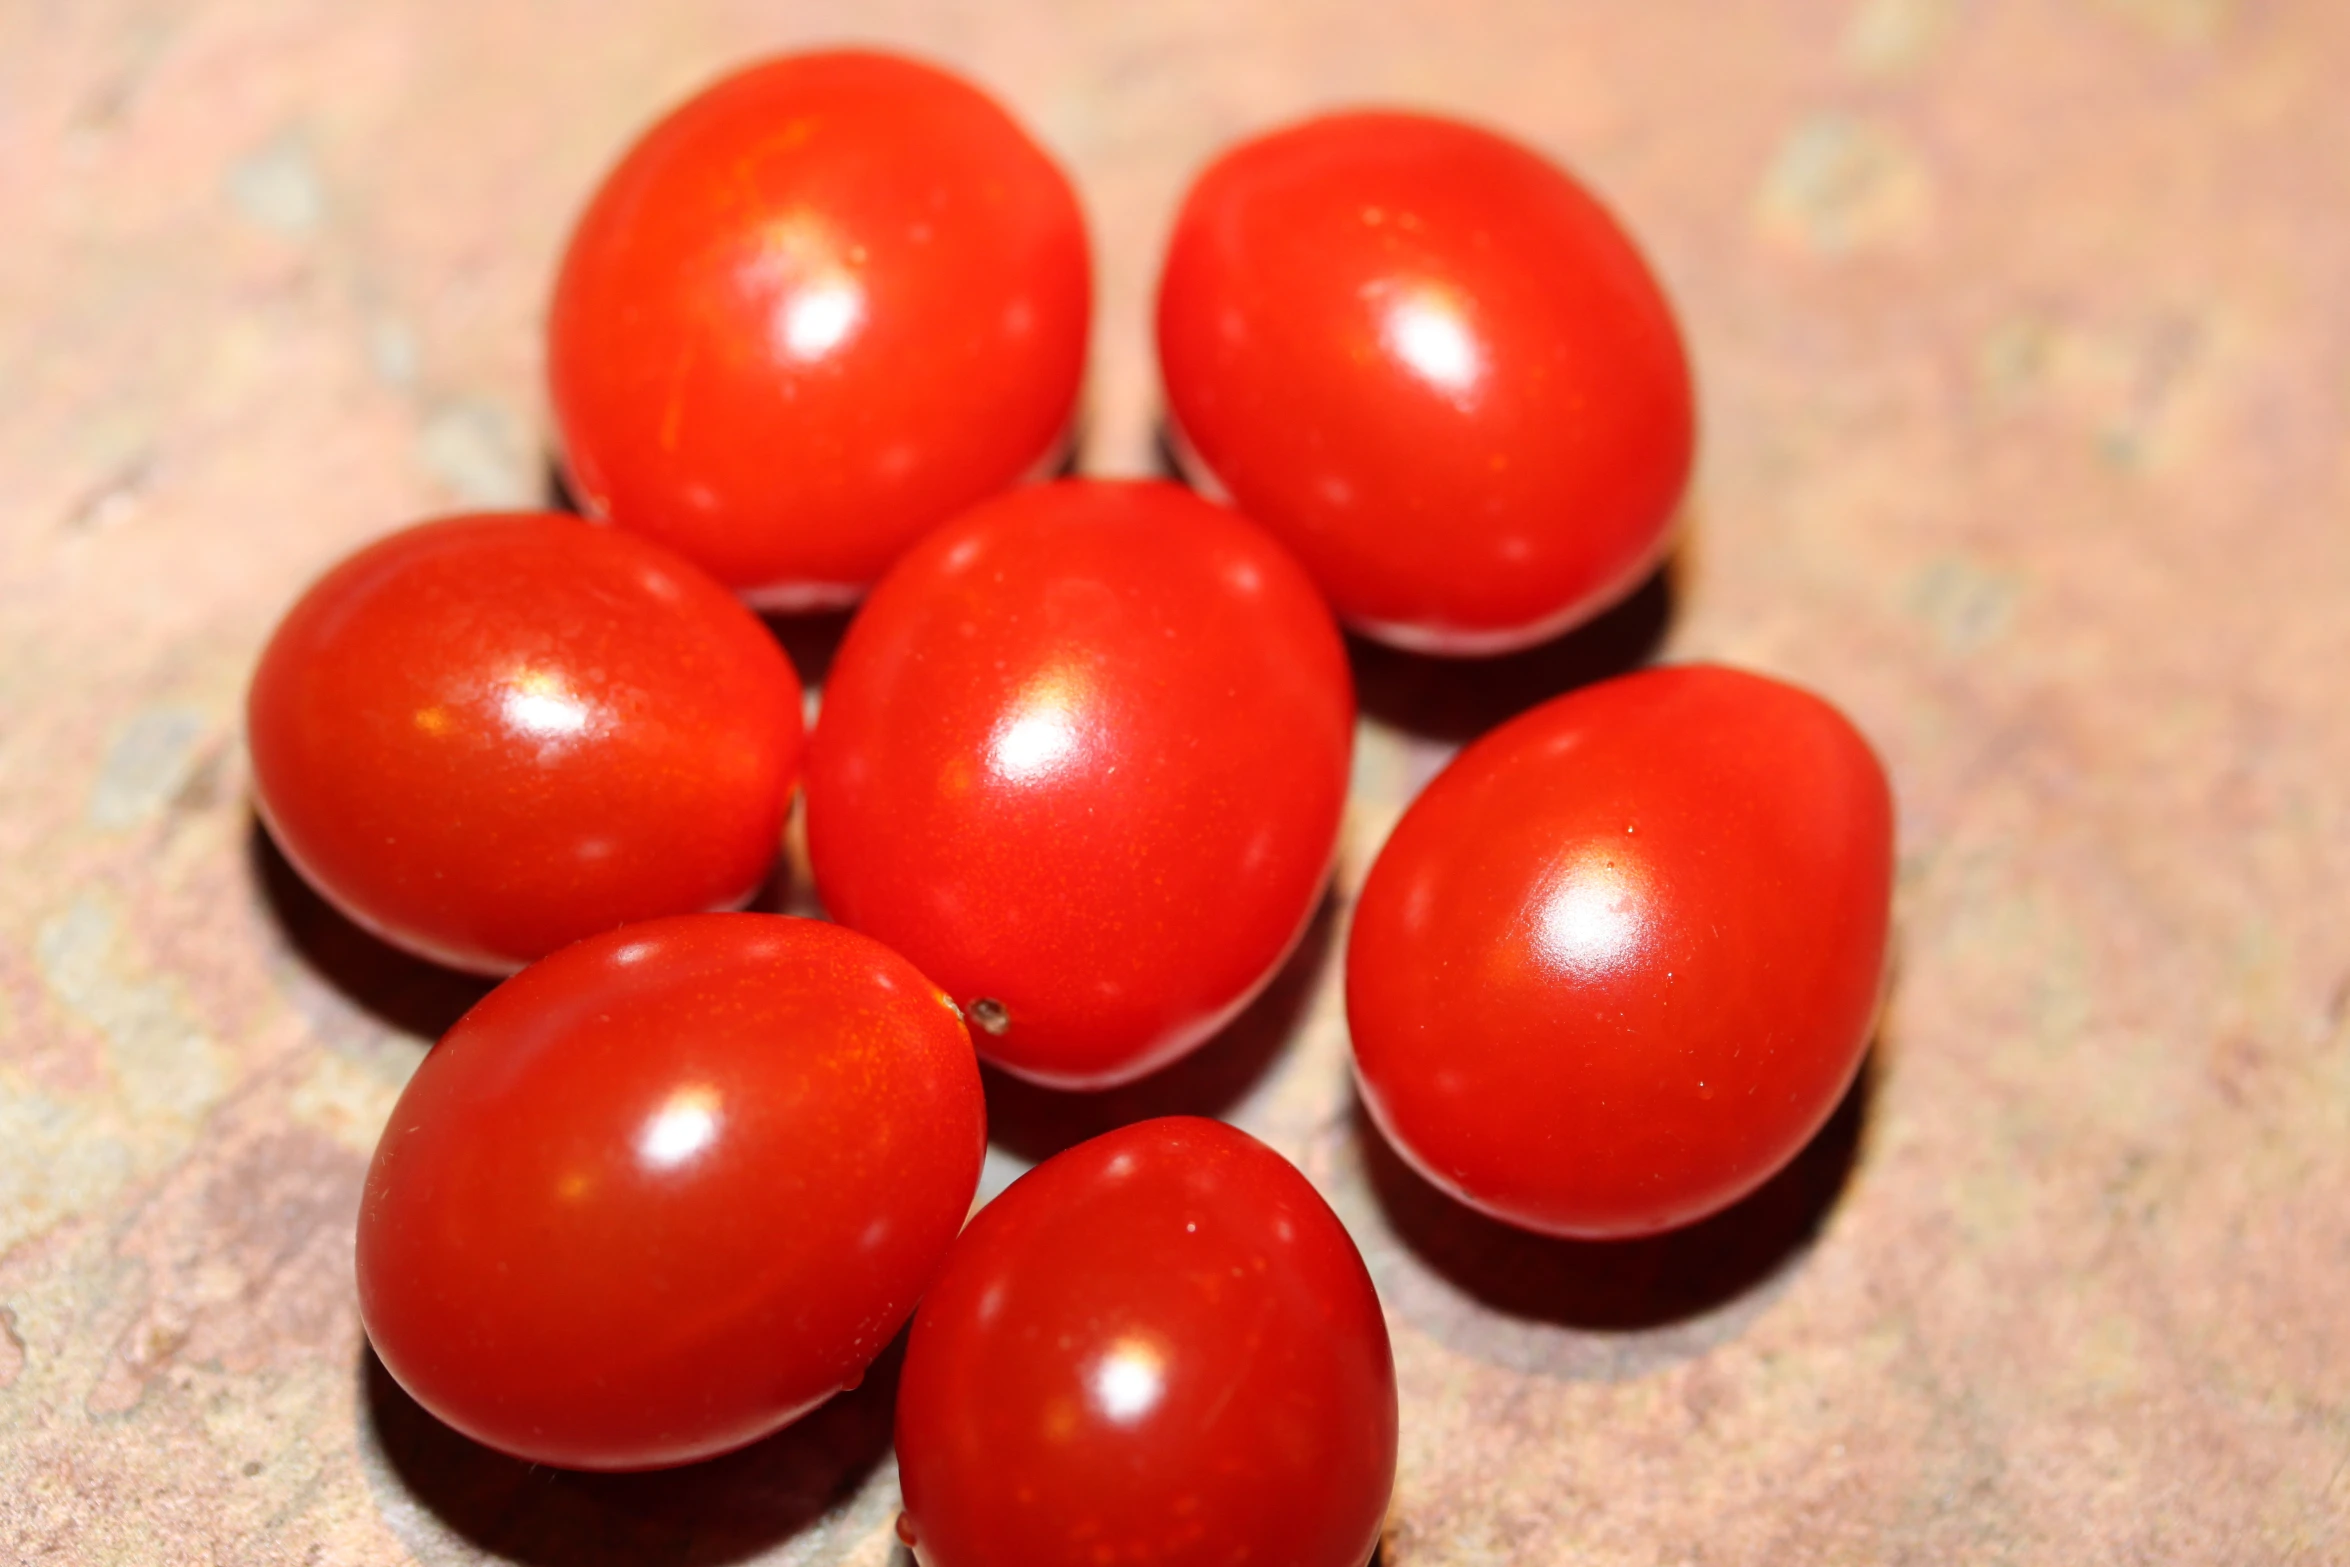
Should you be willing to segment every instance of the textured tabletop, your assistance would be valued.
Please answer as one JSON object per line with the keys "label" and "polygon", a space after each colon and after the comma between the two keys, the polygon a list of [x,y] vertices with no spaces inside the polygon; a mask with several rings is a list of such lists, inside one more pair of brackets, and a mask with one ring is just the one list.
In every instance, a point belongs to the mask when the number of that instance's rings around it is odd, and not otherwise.
{"label": "textured tabletop", "polygon": [[[992,1085],[990,1182],[1116,1118],[1179,1109],[1225,1114],[1295,1157],[1357,1233],[1391,1314],[1404,1424],[1386,1567],[1507,1564],[2350,1562],[2350,155],[2350,8],[2331,0],[1167,1],[1158,4],[236,0],[0,0],[0,1560],[203,1563],[890,1563],[889,1369],[782,1437],[698,1470],[599,1480],[529,1469],[469,1446],[409,1404],[365,1353],[350,1280],[355,1200],[368,1150],[406,1073],[479,988],[390,954],[322,910],[257,836],[238,731],[242,684],[275,617],[305,581],[360,540],[432,510],[545,495],[539,320],[563,228],[600,168],[651,113],[747,54],[842,38],[901,44],[966,69],[1016,107],[1081,181],[1101,273],[1083,466],[1133,474],[1158,462],[1147,312],[1160,242],[1187,175],[1227,140],[1321,106],[1378,99],[1467,113],[1514,131],[1586,174],[1640,234],[1681,307],[1703,386],[1702,462],[1672,567],[1602,624],[1534,655],[1457,668],[1356,649],[1365,720],[1335,894],[1275,991],[1199,1059],[1102,1103]],[[1827,1132],[1761,1196],[1691,1233],[1620,1247],[1541,1243],[1467,1218],[1410,1177],[1354,1110],[1337,979],[1348,900],[1397,810],[1462,738],[1554,691],[1649,658],[1704,656],[1785,674],[1839,700],[1888,758],[1900,806],[1899,970],[1869,1070]],[[820,667],[827,630],[798,627],[793,650]]]}

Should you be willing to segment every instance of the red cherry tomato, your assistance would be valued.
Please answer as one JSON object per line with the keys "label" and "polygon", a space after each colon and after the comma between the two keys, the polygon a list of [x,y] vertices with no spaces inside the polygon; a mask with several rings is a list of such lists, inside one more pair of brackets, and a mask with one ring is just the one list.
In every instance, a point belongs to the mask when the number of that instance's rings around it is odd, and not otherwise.
{"label": "red cherry tomato", "polygon": [[1080,1567],[1140,1561],[1166,1567],[1254,1562],[1293,1567],[1362,1567],[1376,1545],[1394,1478],[1397,1401],[1389,1341],[1374,1289],[1351,1239],[1309,1183],[1280,1156],[1240,1131],[1208,1120],[1169,1118],[1135,1124],[1067,1150],[1022,1178],[974,1218],[915,1317],[899,1391],[896,1440],[906,1511],[900,1534],[911,1535],[924,1567]]}
{"label": "red cherry tomato", "polygon": [[1527,713],[1467,749],[1410,807],[1376,862],[1358,902],[1348,955],[1346,1003],[1365,1103],[1402,1155],[1438,1186],[1489,1215],[1541,1232],[1588,1238],[1628,1237],[1679,1226],[1730,1205],[1787,1163],[1828,1117],[1860,1065],[1884,969],[1891,889],[1892,811],[1885,775],[1867,744],[1837,711],[1811,694],[1749,673],[1702,666],[1657,669],[1586,687]]}
{"label": "red cherry tomato", "polygon": [[414,527],[367,547],[332,569],[291,609],[264,652],[249,693],[248,728],[259,807],[288,858],[332,903],[379,936],[435,961],[486,973],[506,973],[575,939],[637,919],[744,902],[773,866],[802,742],[801,690],[787,658],[754,616],[690,564],[646,540],[559,514],[456,517]]}
{"label": "red cherry tomato", "polygon": [[984,1113],[975,1059],[953,1005],[897,954],[835,925],[768,915],[726,914],[649,921],[576,944],[513,977],[478,1004],[427,1057],[399,1100],[367,1176],[356,1245],[360,1312],[384,1367],[426,1408],[473,1439],[533,1461],[584,1469],[640,1469],[684,1463],[754,1441],[858,1380],[932,1280],[969,1207],[984,1150]]}
{"label": "red cherry tomato", "polygon": [[819,894],[834,916],[900,949],[966,1006],[983,1056],[1030,1079],[1060,1087],[1102,1087],[1142,1075],[1206,1039],[1261,989],[1304,927],[1328,872],[1347,785],[1353,714],[1350,679],[1337,630],[1304,572],[1261,530],[1173,485],[1076,481],[1030,488],[989,503],[922,541],[879,586],[851,626],[832,667],[808,765],[808,838]]}
{"label": "red cherry tomato", "polygon": [[852,600],[919,534],[1040,465],[1064,437],[1082,375],[1092,287],[1083,220],[1067,178],[1009,116],[971,85],[925,65],[874,53],[829,53],[776,59],[716,83],[652,128],[609,175],[581,219],[562,264],[551,313],[549,363],[554,408],[577,491],[591,510],[664,540],[735,588],[782,607]]}
{"label": "red cherry tomato", "polygon": [[1177,221],[1159,292],[1158,345],[1175,435],[1237,505],[1294,547],[1348,623],[1380,641],[1439,654],[1485,654],[1531,645],[1590,617],[1634,587],[1660,556],[1692,456],[1692,393],[1683,348],[1668,305],[1633,245],[1604,209],[1563,172],[1522,146],[1468,126],[1404,113],[1357,113],[1317,119],[1232,149],[1197,180]]}

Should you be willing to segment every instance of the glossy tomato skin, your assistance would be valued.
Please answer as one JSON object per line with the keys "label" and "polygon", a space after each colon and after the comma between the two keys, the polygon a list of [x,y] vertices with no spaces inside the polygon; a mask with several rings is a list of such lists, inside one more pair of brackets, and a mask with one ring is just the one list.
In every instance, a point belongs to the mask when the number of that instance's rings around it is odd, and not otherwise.
{"label": "glossy tomato skin", "polygon": [[706,914],[646,922],[568,947],[495,989],[435,1046],[401,1096],[368,1173],[357,1235],[361,1316],[385,1368],[429,1411],[476,1440],[531,1461],[581,1469],[644,1469],[688,1462],[755,1441],[861,1377],[934,1276],[975,1191],[986,1134],[976,1061],[953,1005],[898,955],[837,925],[770,915]]}
{"label": "glossy tomato skin", "polygon": [[581,218],[562,263],[549,322],[552,401],[576,491],[591,510],[665,541],[738,590],[780,608],[853,600],[915,536],[1036,468],[1064,438],[1082,377],[1092,290],[1083,219],[1066,176],[998,105],[958,77],[900,57],[846,51],[776,58],[718,82],[656,124],[607,177]]}
{"label": "glossy tomato skin", "polygon": [[1137,1123],[1067,1150],[1022,1178],[975,1217],[916,1316],[899,1391],[896,1436],[907,1521],[923,1567],[1089,1567],[1098,1562],[1146,1562],[1165,1567],[1264,1561],[1290,1567],[1362,1567],[1378,1542],[1396,1463],[1397,1404],[1390,1344],[1373,1287],[1351,1239],[1309,1183],[1276,1152],[1222,1123],[1179,1117]]}
{"label": "glossy tomato skin", "polygon": [[1404,1157],[1445,1191],[1492,1216],[1536,1231],[1593,1239],[1642,1235],[1685,1224],[1734,1203],[1790,1160],[1829,1116],[1863,1058],[1886,960],[1894,825],[1887,779],[1872,750],[1841,714],[1814,695],[1766,678],[1714,666],[1650,669],[1571,693],[1523,715],[1466,749],[1407,811],[1366,879],[1349,941],[1346,997],[1360,1087],[1370,1111]]}
{"label": "glossy tomato skin", "polygon": [[832,915],[901,949],[967,1008],[981,1055],[1024,1077],[1059,1087],[1102,1087],[1143,1075],[1206,1039],[1261,989],[1304,927],[1328,873],[1347,787],[1354,701],[1341,639],[1309,579],[1273,540],[1239,516],[1172,485],[1076,481],[1026,488],[977,509],[921,542],[880,585],[853,623],[833,664],[809,757],[807,824],[817,890]]}
{"label": "glossy tomato skin", "polygon": [[1532,645],[1594,615],[1634,587],[1661,556],[1691,462],[1695,420],[1688,362],[1670,308],[1637,250],[1609,214],[1569,176],[1525,147],[1474,127],[1419,115],[1369,111],[1318,118],[1231,149],[1196,181],[1179,215],[1160,284],[1157,338],[1172,427],[1197,467],[1302,557],[1344,620],[1371,637],[1425,653],[1486,654]]}
{"label": "glossy tomato skin", "polygon": [[787,657],[755,617],[698,569],[649,541],[565,515],[517,513],[449,518],[397,532],[342,561],[297,601],[270,639],[248,693],[248,732],[258,805],[280,847],[321,894],[375,934],[432,960],[481,973],[506,973],[578,938],[642,918],[728,906],[747,900],[773,866],[804,740],[800,687]]}

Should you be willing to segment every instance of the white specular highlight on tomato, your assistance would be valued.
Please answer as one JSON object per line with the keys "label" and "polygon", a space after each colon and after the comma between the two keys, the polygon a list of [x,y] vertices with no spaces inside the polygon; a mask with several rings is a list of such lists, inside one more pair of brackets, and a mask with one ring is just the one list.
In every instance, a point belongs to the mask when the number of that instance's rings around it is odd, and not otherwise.
{"label": "white specular highlight on tomato", "polygon": [[639,1155],[647,1165],[662,1169],[674,1168],[690,1160],[715,1140],[720,1126],[721,1099],[714,1089],[698,1085],[680,1088],[645,1124],[637,1143]]}
{"label": "white specular highlight on tomato", "polygon": [[1160,1401],[1165,1391],[1165,1358],[1156,1346],[1137,1338],[1120,1340],[1094,1367],[1089,1381],[1094,1404],[1107,1417],[1118,1424],[1131,1424],[1145,1417]]}

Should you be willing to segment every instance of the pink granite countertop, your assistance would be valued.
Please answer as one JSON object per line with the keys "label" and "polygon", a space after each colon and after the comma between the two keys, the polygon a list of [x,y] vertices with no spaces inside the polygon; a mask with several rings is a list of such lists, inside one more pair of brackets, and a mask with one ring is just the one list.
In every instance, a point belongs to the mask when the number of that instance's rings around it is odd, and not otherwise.
{"label": "pink granite countertop", "polygon": [[[1366,654],[1358,785],[1330,916],[1271,997],[1199,1062],[1105,1107],[998,1089],[993,1180],[1114,1113],[1224,1112],[1296,1157],[1356,1230],[1391,1311],[1405,1426],[1385,1567],[1523,1564],[2350,1562],[2350,98],[2350,9],[2330,0],[1933,0],[1045,3],[501,0],[14,0],[0,9],[0,1560],[204,1563],[897,1563],[886,1374],[783,1437],[697,1471],[600,1481],[524,1468],[467,1446],[409,1405],[366,1357],[350,1284],[355,1191],[404,1075],[474,989],[387,954],[326,915],[255,842],[237,725],[244,678],[276,615],[302,583],[357,541],[430,510],[544,493],[537,323],[566,218],[633,126],[745,54],[841,38],[897,43],[965,68],[1016,106],[1081,179],[1103,281],[1083,463],[1101,473],[1149,470],[1156,406],[1146,310],[1161,238],[1187,174],[1225,140],[1323,105],[1381,99],[1465,112],[1514,130],[1587,174],[1641,234],[1682,307],[1702,376],[1705,439],[1687,540],[1668,578],[1569,646],[1479,670]],[[1845,704],[1887,755],[1901,803],[1900,972],[1870,1072],[1827,1135],[1765,1196],[1696,1233],[1624,1249],[1558,1247],[1463,1221],[1363,1137],[1349,1098],[1333,936],[1382,832],[1462,733],[1575,680],[1656,652],[1736,660],[1809,683]]]}

